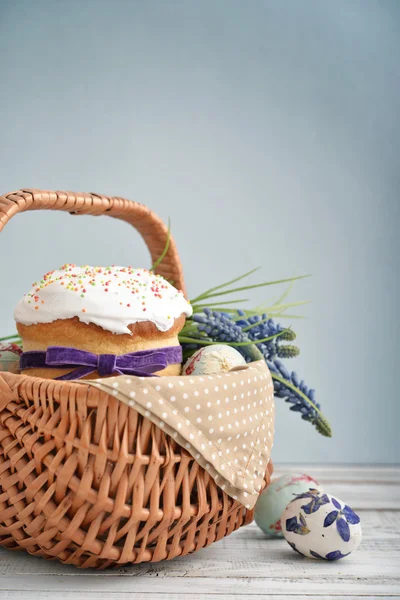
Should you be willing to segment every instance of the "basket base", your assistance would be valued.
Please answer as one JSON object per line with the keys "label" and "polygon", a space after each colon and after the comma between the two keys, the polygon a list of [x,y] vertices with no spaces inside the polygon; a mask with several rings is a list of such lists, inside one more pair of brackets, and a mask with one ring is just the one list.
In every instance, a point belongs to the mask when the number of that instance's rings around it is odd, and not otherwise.
{"label": "basket base", "polygon": [[[168,560],[194,552],[221,539],[252,520],[253,513],[228,496],[190,454],[150,421],[113,397],[92,387],[68,382],[59,382],[3,373],[0,377],[0,545],[11,550],[25,550],[31,554],[84,568],[104,569],[108,567]],[[270,462],[265,478],[268,485],[273,468]]]}
{"label": "basket base", "polygon": [[232,524],[228,531],[216,526],[213,535],[208,534],[205,540],[201,540],[201,534],[197,535],[194,541],[190,544],[184,539],[180,539],[178,543],[174,542],[166,545],[162,552],[157,546],[142,548],[133,548],[129,556],[124,557],[122,552],[117,560],[88,552],[81,548],[74,548],[74,544],[70,543],[61,550],[59,546],[65,546],[65,543],[39,544],[36,538],[25,537],[17,542],[9,537],[0,537],[0,546],[12,551],[19,551],[24,550],[35,556],[39,556],[47,560],[57,560],[65,564],[73,565],[79,568],[90,568],[99,570],[148,562],[158,562],[184,556],[195,552],[225,537],[242,526],[252,522],[252,511],[243,510],[246,514],[242,516],[240,508],[235,515],[231,514]]}

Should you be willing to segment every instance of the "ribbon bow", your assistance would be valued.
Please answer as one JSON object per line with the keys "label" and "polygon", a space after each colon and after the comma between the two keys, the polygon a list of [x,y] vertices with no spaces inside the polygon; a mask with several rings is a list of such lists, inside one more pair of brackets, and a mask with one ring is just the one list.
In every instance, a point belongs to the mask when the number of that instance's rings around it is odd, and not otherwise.
{"label": "ribbon bow", "polygon": [[21,353],[20,362],[21,370],[32,368],[53,368],[58,367],[75,369],[73,371],[57,378],[61,380],[70,380],[82,378],[96,371],[103,377],[115,375],[150,376],[172,364],[182,362],[182,351],[181,346],[150,349],[121,355],[107,354],[97,355],[87,351],[66,347],[53,346],[44,351],[29,351]]}

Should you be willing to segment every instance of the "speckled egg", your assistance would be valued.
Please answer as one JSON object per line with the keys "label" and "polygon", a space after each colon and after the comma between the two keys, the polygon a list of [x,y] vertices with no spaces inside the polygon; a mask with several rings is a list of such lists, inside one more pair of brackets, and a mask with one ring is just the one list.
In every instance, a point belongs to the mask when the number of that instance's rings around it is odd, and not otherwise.
{"label": "speckled egg", "polygon": [[288,504],[295,496],[312,488],[323,490],[318,482],[308,475],[299,473],[300,474],[286,474],[272,481],[268,488],[262,492],[256,503],[254,516],[257,524],[264,532],[273,536],[279,537],[283,537],[281,526],[281,516],[285,508]]}
{"label": "speckled egg", "polygon": [[298,495],[295,499],[290,502],[281,517],[283,534],[286,540],[293,549],[306,557],[329,560],[337,560],[346,556],[355,550],[361,542],[362,534],[360,520],[358,516],[350,507],[340,500],[330,495],[311,488],[309,491]]}
{"label": "speckled egg", "polygon": [[239,352],[230,346],[222,344],[217,344],[204,347],[195,352],[186,362],[182,370],[182,375],[210,375],[227,372],[236,367],[246,365],[246,361]]}
{"label": "speckled egg", "polygon": [[15,344],[9,344],[7,345],[0,343],[0,371],[4,371],[14,373],[19,373],[19,365],[20,355],[23,351]]}

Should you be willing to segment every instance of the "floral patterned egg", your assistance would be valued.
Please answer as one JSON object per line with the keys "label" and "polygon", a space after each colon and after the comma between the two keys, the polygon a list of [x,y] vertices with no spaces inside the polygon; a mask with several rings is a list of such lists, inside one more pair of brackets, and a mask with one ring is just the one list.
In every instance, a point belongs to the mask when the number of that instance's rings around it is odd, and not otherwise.
{"label": "floral patterned egg", "polygon": [[281,518],[283,534],[286,540],[293,549],[304,556],[317,559],[338,560],[348,555],[360,545],[362,536],[360,518],[350,507],[340,500],[330,495],[311,488],[308,492],[300,494],[288,504]]}
{"label": "floral patterned egg", "polygon": [[266,533],[276,537],[282,537],[281,520],[281,516],[286,506],[295,496],[312,488],[322,490],[318,482],[308,475],[300,473],[296,474],[286,474],[272,481],[268,488],[263,491],[256,503],[254,516],[257,525]]}
{"label": "floral patterned egg", "polygon": [[15,373],[19,373],[19,363],[20,355],[22,351],[20,347],[13,343],[7,344],[0,343],[0,371],[3,371]]}
{"label": "floral patterned egg", "polygon": [[185,364],[182,370],[182,375],[211,375],[226,372],[236,367],[246,365],[246,361],[239,352],[229,345],[223,344],[216,344],[201,348],[190,357]]}

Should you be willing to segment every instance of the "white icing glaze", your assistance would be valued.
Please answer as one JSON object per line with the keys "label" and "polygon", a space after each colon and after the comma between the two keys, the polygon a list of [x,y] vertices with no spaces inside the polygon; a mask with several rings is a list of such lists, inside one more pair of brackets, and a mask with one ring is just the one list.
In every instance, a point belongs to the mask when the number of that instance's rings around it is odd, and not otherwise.
{"label": "white icing glaze", "polygon": [[95,267],[66,264],[61,269],[49,272],[39,281],[34,283],[31,290],[18,302],[14,312],[15,321],[25,325],[52,322],[56,320],[77,317],[85,324],[93,323],[116,334],[132,334],[127,326],[138,322],[151,321],[161,331],[167,331],[172,327],[174,320],[184,314],[189,317],[192,313],[192,308],[181,292],[176,289],[162,277],[144,269],[135,269],[131,267]]}

